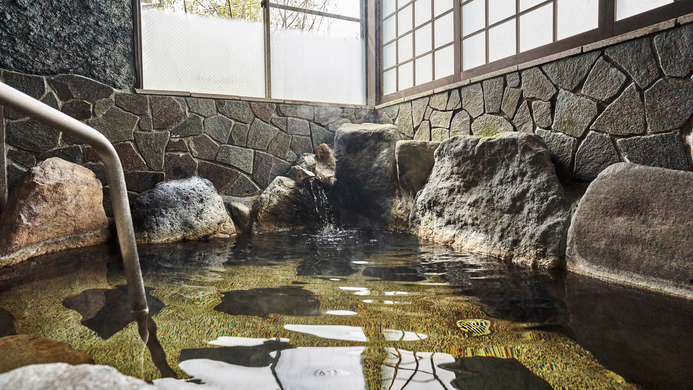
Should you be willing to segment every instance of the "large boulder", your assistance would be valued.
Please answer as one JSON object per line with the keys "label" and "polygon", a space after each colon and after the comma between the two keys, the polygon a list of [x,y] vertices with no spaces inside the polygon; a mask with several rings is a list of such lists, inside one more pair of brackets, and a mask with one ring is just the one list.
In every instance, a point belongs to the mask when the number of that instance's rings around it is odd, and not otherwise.
{"label": "large boulder", "polygon": [[0,218],[0,266],[14,264],[33,256],[68,249],[98,244],[108,241],[108,221],[102,204],[103,198],[102,185],[91,170],[56,157],[45,160],[34,167],[21,179],[12,192]]}
{"label": "large boulder", "polygon": [[395,145],[401,138],[396,126],[365,123],[363,124],[343,124],[335,134],[336,182],[331,194],[335,208],[338,212],[341,223],[350,226],[370,227],[375,226],[389,226],[393,219],[393,207],[398,192],[395,153]]}
{"label": "large boulder", "polygon": [[534,135],[521,133],[502,133],[496,137],[482,138],[467,136],[454,137],[441,143],[435,153],[435,164],[425,186],[419,193],[412,214],[413,231],[420,236],[466,249],[482,252],[524,265],[554,268],[562,266],[565,235],[568,227],[571,206],[558,180],[549,152],[540,138]]}
{"label": "large boulder", "polygon": [[22,367],[0,375],[0,389],[46,390],[110,390],[114,389],[125,390],[137,390],[156,389],[142,380],[121,374],[113,367],[85,364],[73,366],[65,363],[55,363],[53,364],[40,364]]}
{"label": "large boulder", "polygon": [[567,264],[571,271],[629,284],[636,285],[693,298],[693,209],[690,204],[693,197],[693,173],[622,163],[618,163],[607,168],[590,184],[575,213],[569,233]]}
{"label": "large boulder", "polygon": [[394,229],[408,230],[411,213],[416,195],[420,189],[424,186],[433,167],[434,163],[434,153],[440,143],[435,142],[412,140],[401,140],[396,143],[395,154],[397,173],[398,192],[392,209],[394,217],[390,227]]}
{"label": "large boulder", "polygon": [[235,234],[236,230],[232,221],[228,215],[223,201],[210,181],[199,177],[192,177],[185,179],[159,183],[152,189],[141,193],[134,201],[132,207],[133,222],[138,243],[161,243],[185,240],[193,240],[213,236],[221,236]]}
{"label": "large boulder", "polygon": [[231,217],[237,229],[241,232],[249,232],[251,227],[251,219],[252,207],[259,195],[255,195],[251,196],[243,197],[226,196],[222,196],[223,201],[228,213]]}

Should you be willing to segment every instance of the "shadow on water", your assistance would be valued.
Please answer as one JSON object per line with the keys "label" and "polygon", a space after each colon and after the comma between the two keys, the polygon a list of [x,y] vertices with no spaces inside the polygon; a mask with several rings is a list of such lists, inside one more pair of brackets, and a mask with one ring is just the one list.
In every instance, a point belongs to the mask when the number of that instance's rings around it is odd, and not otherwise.
{"label": "shadow on water", "polygon": [[275,360],[270,354],[273,352],[294,348],[289,343],[273,340],[269,340],[260,345],[250,346],[238,346],[214,348],[186,349],[181,351],[180,362],[195,359],[207,359],[245,367],[265,367],[271,365]]}
{"label": "shadow on water", "polygon": [[466,390],[495,390],[499,389],[510,390],[552,390],[551,385],[543,379],[533,373],[515,359],[504,359],[492,357],[477,357],[456,358],[454,363],[443,363],[438,367],[455,373],[455,379],[450,382],[455,389]]}
{"label": "shadow on water", "polygon": [[248,315],[265,317],[272,313],[284,315],[299,316],[320,316],[320,302],[313,292],[306,290],[299,286],[283,286],[278,288],[261,288],[246,290],[237,290],[224,292],[221,299],[223,301],[213,309],[232,315]]}
{"label": "shadow on water", "polygon": [[0,337],[15,335],[16,331],[14,323],[14,318],[10,312],[0,307]]}

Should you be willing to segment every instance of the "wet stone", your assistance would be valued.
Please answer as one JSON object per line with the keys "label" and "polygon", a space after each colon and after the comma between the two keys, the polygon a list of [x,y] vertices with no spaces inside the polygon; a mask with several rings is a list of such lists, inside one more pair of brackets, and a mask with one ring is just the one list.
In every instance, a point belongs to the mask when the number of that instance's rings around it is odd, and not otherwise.
{"label": "wet stone", "polygon": [[302,136],[293,136],[291,140],[291,144],[290,149],[298,156],[299,156],[305,153],[312,153],[313,151],[311,138]]}
{"label": "wet stone", "polygon": [[654,82],[660,75],[657,64],[652,51],[649,38],[643,38],[636,40],[627,42],[614,46],[609,47],[605,50],[605,54],[613,60],[631,76],[640,88],[644,89]]}
{"label": "wet stone", "polygon": [[41,99],[46,92],[46,86],[43,77],[23,74],[9,71],[4,71],[2,75],[2,81],[6,84],[30,96],[35,99]]}
{"label": "wet stone", "polygon": [[71,101],[64,104],[61,111],[66,114],[75,119],[80,120],[85,120],[91,118],[92,112],[92,106],[88,102],[80,100],[74,100],[76,101]]}
{"label": "wet stone", "polygon": [[197,170],[197,163],[190,155],[186,154],[180,155],[171,153],[167,153],[165,157],[165,168],[166,180],[173,180],[187,178],[195,175]]}
{"label": "wet stone", "polygon": [[426,121],[423,121],[417,130],[415,135],[414,138],[416,140],[426,141],[430,141],[431,139],[431,131],[430,122]]}
{"label": "wet stone", "polygon": [[536,130],[536,134],[543,139],[551,154],[551,159],[556,168],[557,175],[560,177],[567,178],[572,176],[572,169],[575,147],[577,143],[576,139],[567,135],[538,128]]}
{"label": "wet stone", "polygon": [[578,148],[575,158],[574,178],[587,181],[594,180],[600,172],[611,165],[619,162],[619,155],[611,139],[608,135],[595,132],[589,132]]}
{"label": "wet stone", "polygon": [[257,195],[263,190],[249,178],[241,174],[234,182],[222,192],[226,195],[243,197],[244,196]]}
{"label": "wet stone", "polygon": [[513,132],[514,130],[513,125],[504,118],[499,116],[489,115],[483,115],[474,121],[471,126],[471,131],[474,136],[487,137],[493,137],[504,132]]}
{"label": "wet stone", "polygon": [[320,125],[326,125],[342,117],[342,108],[333,106],[320,106],[314,108],[314,122]]}
{"label": "wet stone", "polygon": [[124,110],[137,115],[143,115],[148,113],[149,109],[148,104],[148,100],[147,96],[128,93],[115,93],[115,105],[116,105]]}
{"label": "wet stone", "polygon": [[258,184],[264,188],[266,188],[276,176],[283,175],[290,169],[290,165],[286,162],[272,155],[256,151],[253,166],[253,180]]}
{"label": "wet stone", "polygon": [[72,75],[61,75],[47,80],[62,101],[74,99],[81,99],[93,102],[110,97],[113,93],[113,88],[88,78],[82,76]]}
{"label": "wet stone", "polygon": [[656,82],[650,89],[646,90],[644,95],[646,116],[647,122],[649,126],[649,132],[654,133],[678,129],[686,123],[693,113],[693,81],[688,80],[670,79],[663,79]]}
{"label": "wet stone", "polygon": [[198,175],[203,178],[208,179],[214,186],[217,191],[221,191],[235,181],[240,174],[239,172],[233,169],[203,161],[200,161],[198,167]]}
{"label": "wet stone", "polygon": [[57,146],[60,138],[60,132],[33,120],[30,119],[23,121],[5,123],[6,139],[7,144],[28,151],[39,153],[52,149]]}
{"label": "wet stone", "polygon": [[215,160],[215,159],[220,148],[220,146],[206,134],[194,137],[189,141],[189,146],[191,153],[193,157],[205,160]]}
{"label": "wet stone", "polygon": [[554,96],[557,91],[555,87],[541,71],[539,68],[535,67],[522,71],[522,80],[523,94],[525,98],[536,98],[545,101],[549,101]]}
{"label": "wet stone", "polygon": [[502,111],[510,118],[514,117],[520,98],[522,95],[522,90],[515,88],[506,88],[504,94],[501,107]]}
{"label": "wet stone", "polygon": [[453,113],[452,111],[434,111],[431,115],[429,120],[432,127],[449,128],[451,121]]}
{"label": "wet stone", "polygon": [[605,109],[592,126],[592,130],[601,131],[613,135],[624,135],[641,134],[645,132],[645,112],[642,100],[634,82],[611,104]]}
{"label": "wet stone", "polygon": [[150,99],[152,119],[154,129],[166,129],[170,128],[186,119],[186,113],[182,105],[176,99],[169,97],[151,96]]}
{"label": "wet stone", "polygon": [[7,157],[11,160],[25,167],[33,167],[37,161],[35,156],[31,153],[22,150],[16,149],[9,149],[7,152]]}
{"label": "wet stone", "polygon": [[556,111],[553,126],[554,130],[558,131],[577,138],[582,136],[592,121],[597,115],[597,104],[587,98],[581,97],[567,91],[561,90],[559,93],[556,105]]}
{"label": "wet stone", "polygon": [[551,102],[535,101],[532,104],[532,109],[534,116],[534,120],[537,126],[544,128],[548,128],[552,125],[553,121],[552,116]]}
{"label": "wet stone", "polygon": [[248,134],[250,126],[246,124],[239,123],[235,123],[231,133],[230,140],[227,142],[233,145],[245,147],[247,143]]}
{"label": "wet stone", "polygon": [[252,111],[248,102],[242,101],[233,101],[226,100],[222,101],[217,101],[217,108],[220,113],[234,120],[244,123],[248,124],[252,123],[255,118],[255,116]]}
{"label": "wet stone", "polygon": [[301,135],[310,136],[310,125],[308,121],[302,119],[292,118],[287,118],[287,128],[288,134],[293,135]]}
{"label": "wet stone", "polygon": [[282,159],[286,159],[288,153],[290,149],[292,137],[284,132],[278,132],[274,138],[271,140],[267,149],[268,153],[269,153]]}
{"label": "wet stone", "polygon": [[58,157],[69,162],[77,164],[81,164],[83,159],[83,151],[81,145],[74,145],[70,146],[56,149],[43,153],[38,156],[38,160],[42,161],[53,157]]}
{"label": "wet stone", "polygon": [[442,111],[446,109],[448,101],[448,92],[443,92],[435,95],[431,96],[428,105],[435,110],[437,110]]}
{"label": "wet stone", "polygon": [[227,142],[229,138],[231,131],[233,125],[234,125],[233,121],[221,115],[216,115],[211,117],[204,120],[204,132],[208,135],[213,139],[222,144]]}
{"label": "wet stone", "polygon": [[304,105],[280,104],[279,106],[279,110],[282,115],[290,117],[294,117],[304,119],[311,121],[313,120],[313,107]]}
{"label": "wet stone", "polygon": [[254,153],[252,150],[235,146],[223,145],[219,150],[216,159],[216,161],[235,167],[249,174],[253,174],[253,159]]}
{"label": "wet stone", "polygon": [[654,38],[654,42],[661,66],[666,75],[672,77],[686,77],[693,69],[693,24],[689,24],[684,26],[661,33]]}
{"label": "wet stone", "polygon": [[[410,101],[401,105],[395,124],[401,134],[409,138],[412,138],[414,134],[413,120],[412,115],[412,107]],[[445,101],[447,101],[447,92],[443,94],[445,97]],[[435,96],[430,99],[432,103]],[[441,106],[445,107],[445,103]],[[448,126],[449,124],[449,117],[448,119]]]}
{"label": "wet stone", "polygon": [[215,307],[215,310],[231,315],[244,315],[266,317],[270,314],[276,314],[292,316],[320,316],[320,302],[317,297],[313,292],[306,290],[301,287],[289,286],[283,286],[278,288],[261,288],[246,290],[235,290],[222,293],[222,303]]}
{"label": "wet stone", "polygon": [[469,115],[466,111],[459,111],[453,118],[450,125],[450,131],[449,133],[450,137],[461,135],[471,135],[471,119]]}
{"label": "wet stone", "polygon": [[107,139],[113,143],[128,141],[133,139],[133,134],[139,118],[114,106],[109,109],[103,116],[88,120],[88,124],[103,134]]}
{"label": "wet stone", "polygon": [[280,131],[276,128],[258,119],[255,119],[249,129],[247,145],[251,149],[267,150],[270,142]]}
{"label": "wet stone", "polygon": [[210,117],[216,114],[216,105],[215,101],[210,99],[192,98],[186,98],[187,105],[190,112],[197,114],[203,117]]}
{"label": "wet stone", "polygon": [[113,145],[118,155],[122,165],[123,171],[128,171],[145,166],[146,164],[145,162],[130,142],[126,142]]}
{"label": "wet stone", "polygon": [[534,123],[532,119],[527,101],[523,101],[518,110],[512,122],[517,130],[517,131],[525,133],[534,133]]}
{"label": "wet stone", "polygon": [[521,82],[520,78],[520,74],[517,72],[511,72],[513,73],[506,74],[506,82],[508,87],[513,88],[520,88]]}
{"label": "wet stone", "polygon": [[626,81],[626,76],[602,57],[598,59],[583,86],[582,93],[601,101],[607,101],[616,95]]}
{"label": "wet stone", "polygon": [[184,140],[178,139],[169,139],[169,141],[166,147],[166,152],[188,152],[189,150],[187,145]]}
{"label": "wet stone", "polygon": [[460,88],[460,94],[462,101],[462,108],[468,112],[473,118],[477,118],[484,113],[484,97],[482,87],[479,83],[467,86]]}
{"label": "wet stone", "polygon": [[496,113],[500,112],[501,105],[503,97],[504,77],[497,77],[495,78],[483,81],[483,89],[486,113]]}
{"label": "wet stone", "polygon": [[684,144],[680,134],[676,132],[658,134],[649,136],[625,138],[617,140],[617,144],[623,153],[625,159],[629,162],[637,164],[686,171],[690,170],[690,166]]}
{"label": "wet stone", "polygon": [[139,171],[129,172],[125,173],[125,180],[128,191],[132,191],[137,193],[146,191],[154,187],[158,183],[164,181],[165,177],[163,172]]}
{"label": "wet stone", "polygon": [[[127,286],[120,285],[112,289],[94,289],[86,290],[75,296],[64,299],[62,305],[69,309],[77,311],[82,317],[81,323],[98,334],[105,341],[126,327],[129,323],[134,321],[129,302]],[[145,293],[150,314],[154,315],[161,311],[165,305],[158,299],[151,295],[153,289],[145,286]]]}
{"label": "wet stone", "polygon": [[170,130],[171,136],[180,138],[192,136],[199,135],[203,133],[203,119],[199,116],[195,114],[191,115],[184,121]]}
{"label": "wet stone", "polygon": [[334,143],[335,134],[315,124],[311,123],[310,125],[311,131],[311,136],[313,144],[313,149],[316,149],[319,145],[324,143],[331,147]]}
{"label": "wet stone", "polygon": [[461,99],[459,94],[459,90],[455,89],[450,92],[450,93],[447,106],[446,106],[445,110],[449,111],[456,110],[461,108]]}
{"label": "wet stone", "polygon": [[577,56],[569,57],[543,65],[542,69],[555,84],[560,87],[567,90],[572,91],[584,80],[594,63],[599,56],[599,52],[593,52]]}

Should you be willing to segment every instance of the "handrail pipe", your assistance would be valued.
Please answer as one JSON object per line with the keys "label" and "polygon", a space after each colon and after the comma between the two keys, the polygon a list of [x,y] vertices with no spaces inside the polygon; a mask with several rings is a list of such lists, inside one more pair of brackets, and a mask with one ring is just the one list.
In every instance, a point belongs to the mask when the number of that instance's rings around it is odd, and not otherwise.
{"label": "handrail pipe", "polygon": [[89,145],[96,151],[104,166],[111,197],[119,244],[123,261],[132,313],[137,322],[140,336],[150,350],[155,364],[164,376],[175,376],[175,372],[167,365],[163,350],[156,337],[156,326],[149,314],[142,274],[140,265],[122,165],[114,147],[103,134],[81,122],[5,84],[0,81],[0,104],[15,110],[37,121],[55,129],[59,130],[84,143]]}

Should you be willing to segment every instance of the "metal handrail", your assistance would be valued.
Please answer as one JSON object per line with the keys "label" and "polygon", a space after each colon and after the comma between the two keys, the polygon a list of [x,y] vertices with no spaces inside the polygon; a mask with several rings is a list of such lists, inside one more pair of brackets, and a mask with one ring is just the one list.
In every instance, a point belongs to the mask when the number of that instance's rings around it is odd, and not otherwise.
{"label": "metal handrail", "polygon": [[68,134],[80,141],[91,146],[98,154],[104,165],[110,192],[120,248],[123,260],[131,308],[138,325],[138,331],[145,344],[149,341],[148,319],[149,313],[138,255],[123,171],[120,160],[113,146],[107,138],[99,132],[83,123],[5,84],[0,81],[0,104],[18,111],[39,122]]}

